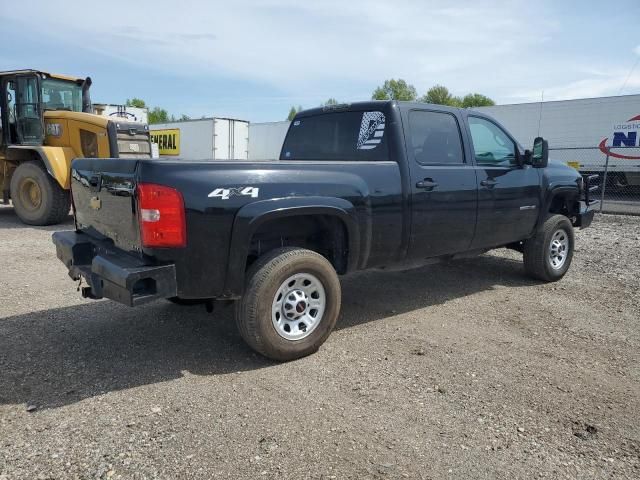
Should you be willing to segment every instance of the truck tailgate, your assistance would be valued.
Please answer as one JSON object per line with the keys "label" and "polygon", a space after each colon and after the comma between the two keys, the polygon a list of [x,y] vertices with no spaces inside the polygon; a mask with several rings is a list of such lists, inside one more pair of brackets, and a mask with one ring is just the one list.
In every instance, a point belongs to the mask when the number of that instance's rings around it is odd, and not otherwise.
{"label": "truck tailgate", "polygon": [[107,237],[113,241],[116,246],[126,251],[140,252],[140,233],[136,210],[136,173],[138,162],[130,159],[76,159],[72,165],[72,174],[71,187],[77,225],[77,229],[96,238]]}

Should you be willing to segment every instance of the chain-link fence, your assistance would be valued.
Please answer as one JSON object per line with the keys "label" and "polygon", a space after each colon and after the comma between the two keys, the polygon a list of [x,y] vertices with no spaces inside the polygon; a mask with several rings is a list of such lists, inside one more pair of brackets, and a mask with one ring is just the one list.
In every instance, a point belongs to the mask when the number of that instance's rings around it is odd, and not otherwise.
{"label": "chain-link fence", "polygon": [[600,187],[592,196],[601,200],[600,211],[607,213],[615,213],[640,215],[640,147],[609,147],[603,145],[599,147],[551,148],[549,154],[551,159],[560,161],[579,170],[583,174],[597,174],[599,178],[598,183]]}

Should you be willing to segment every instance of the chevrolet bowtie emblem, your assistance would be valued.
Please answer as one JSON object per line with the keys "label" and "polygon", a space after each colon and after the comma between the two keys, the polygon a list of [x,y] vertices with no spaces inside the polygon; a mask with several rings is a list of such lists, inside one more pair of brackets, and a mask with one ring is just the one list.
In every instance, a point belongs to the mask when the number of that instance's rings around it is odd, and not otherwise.
{"label": "chevrolet bowtie emblem", "polygon": [[90,208],[95,210],[99,210],[101,207],[101,200],[97,197],[92,197],[90,200]]}

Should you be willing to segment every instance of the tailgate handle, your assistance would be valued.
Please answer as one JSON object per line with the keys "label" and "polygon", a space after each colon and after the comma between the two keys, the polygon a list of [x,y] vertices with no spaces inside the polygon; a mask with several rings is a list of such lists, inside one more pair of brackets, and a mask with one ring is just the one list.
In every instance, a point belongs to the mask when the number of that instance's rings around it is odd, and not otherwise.
{"label": "tailgate handle", "polygon": [[127,187],[105,186],[106,190],[110,193],[114,195],[121,196],[132,196],[133,192],[133,189],[128,187]]}
{"label": "tailgate handle", "polygon": [[89,184],[91,188],[91,191],[94,191],[99,192],[101,188],[102,182],[102,176],[100,173],[99,175],[95,175],[90,178],[89,180]]}

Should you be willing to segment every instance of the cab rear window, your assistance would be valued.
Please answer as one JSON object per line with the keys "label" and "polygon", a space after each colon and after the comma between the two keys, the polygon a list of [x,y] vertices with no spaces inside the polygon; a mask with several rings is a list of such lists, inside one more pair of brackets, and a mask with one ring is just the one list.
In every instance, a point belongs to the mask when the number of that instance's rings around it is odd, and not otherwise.
{"label": "cab rear window", "polygon": [[388,154],[386,120],[384,113],[380,111],[350,111],[348,112],[334,112],[299,118],[293,121],[287,134],[280,157],[281,160],[331,160],[354,161],[381,161],[388,160]]}

